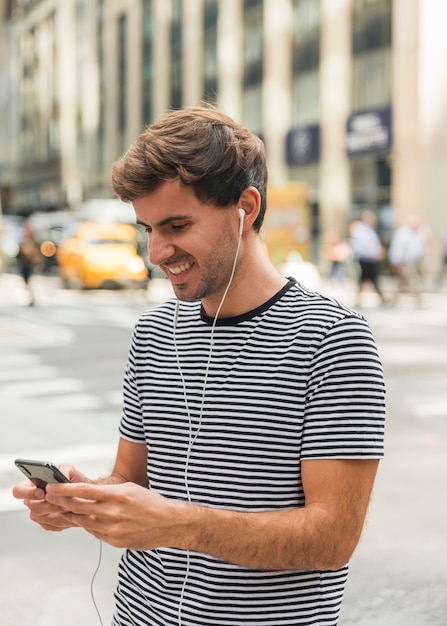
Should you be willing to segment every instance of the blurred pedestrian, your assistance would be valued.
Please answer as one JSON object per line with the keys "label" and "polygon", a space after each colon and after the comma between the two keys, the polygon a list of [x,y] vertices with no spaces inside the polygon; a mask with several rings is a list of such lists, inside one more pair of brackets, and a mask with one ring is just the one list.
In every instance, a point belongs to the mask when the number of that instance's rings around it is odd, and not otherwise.
{"label": "blurred pedestrian", "polygon": [[346,263],[350,254],[350,246],[340,235],[337,231],[328,231],[325,236],[322,252],[323,256],[329,265],[328,278],[332,281],[342,283],[345,277]]}
{"label": "blurred pedestrian", "polygon": [[396,304],[401,294],[406,293],[410,293],[414,298],[417,305],[422,305],[422,299],[423,280],[422,269],[422,262],[425,244],[429,236],[429,230],[422,222],[419,216],[413,215],[408,218],[407,222],[396,229],[392,236],[388,256],[390,265],[392,272],[396,278],[397,285],[392,298],[392,305]]}
{"label": "blurred pedestrian", "polygon": [[441,238],[441,265],[439,273],[436,282],[438,287],[441,288],[443,287],[447,273],[447,228],[445,228],[442,233]]}
{"label": "blurred pedestrian", "polygon": [[36,265],[42,261],[42,256],[33,236],[33,232],[29,224],[25,223],[22,230],[22,236],[19,245],[18,253],[16,258],[20,275],[23,279],[27,291],[29,295],[29,300],[28,305],[31,306],[35,304],[35,299],[30,280]]}
{"label": "blurred pedestrian", "polygon": [[379,283],[380,263],[384,256],[384,249],[376,230],[377,219],[374,212],[368,210],[363,212],[360,220],[353,223],[350,230],[350,235],[353,257],[357,262],[359,266],[358,286],[357,297],[357,306],[361,306],[361,296],[366,285],[371,285],[379,296],[382,304],[386,302]]}

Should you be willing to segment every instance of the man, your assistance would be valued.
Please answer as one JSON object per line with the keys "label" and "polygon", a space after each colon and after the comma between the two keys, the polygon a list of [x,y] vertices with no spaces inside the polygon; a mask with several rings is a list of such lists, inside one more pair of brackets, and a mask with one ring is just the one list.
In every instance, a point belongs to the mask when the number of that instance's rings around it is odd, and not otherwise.
{"label": "man", "polygon": [[429,237],[429,232],[428,228],[424,226],[419,216],[415,215],[410,215],[405,223],[398,227],[394,232],[391,239],[388,255],[391,268],[397,280],[396,289],[392,301],[393,305],[397,304],[399,297],[402,293],[410,293],[414,298],[416,305],[420,306],[422,303],[422,290],[423,286],[422,273],[422,262],[425,245]]}
{"label": "man", "polygon": [[13,491],[31,509],[31,518],[49,531],[78,526],[111,545],[126,548],[121,560],[113,625],[282,625],[337,624],[349,560],[361,533],[383,444],[384,386],[382,370],[372,335],[364,319],[357,313],[282,276],[269,261],[259,234],[265,213],[267,175],[263,142],[219,111],[206,108],[190,108],[166,114],[145,131],[112,170],[113,187],[122,200],[133,202],[138,222],[147,230],[150,261],[161,267],[171,281],[176,297],[142,314],[133,334],[124,384],[124,405],[116,463],[110,477],[91,483],[73,466],[62,466],[74,484],[48,485],[46,493],[24,482]]}
{"label": "man", "polygon": [[379,276],[380,262],[384,255],[384,250],[377,233],[375,229],[377,220],[375,214],[371,211],[367,211],[362,212],[361,220],[357,221],[352,224],[350,233],[353,256],[359,265],[358,288],[357,306],[361,306],[361,296],[366,285],[371,284],[380,298],[382,304],[385,304],[385,299],[379,284]]}
{"label": "man", "polygon": [[22,237],[19,246],[18,254],[16,258],[20,274],[22,276],[26,290],[29,298],[28,302],[28,306],[33,306],[35,303],[34,293],[31,284],[31,279],[36,267],[42,260],[42,255],[35,241],[32,228],[29,223],[25,223],[22,230]]}

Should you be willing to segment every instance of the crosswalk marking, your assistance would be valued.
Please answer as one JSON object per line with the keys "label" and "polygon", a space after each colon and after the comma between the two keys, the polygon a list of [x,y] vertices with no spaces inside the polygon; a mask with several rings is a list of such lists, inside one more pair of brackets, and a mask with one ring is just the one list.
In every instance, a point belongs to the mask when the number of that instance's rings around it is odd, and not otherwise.
{"label": "crosswalk marking", "polygon": [[416,417],[423,418],[434,418],[438,417],[447,418],[447,399],[443,400],[421,403],[414,406],[413,411]]}
{"label": "crosswalk marking", "polygon": [[20,369],[11,368],[10,364],[2,368],[0,364],[0,384],[7,383],[12,383],[15,381],[21,381],[25,378],[28,380],[39,380],[52,377],[56,375],[57,371],[55,367],[51,366],[34,364],[35,365],[26,364],[26,370],[21,365]]}
{"label": "crosswalk marking", "polygon": [[14,353],[2,354],[0,356],[0,369],[3,371],[13,367],[23,367],[21,366],[30,367],[41,362],[38,356],[26,352],[14,351]]}
{"label": "crosswalk marking", "polygon": [[74,393],[76,394],[64,393],[66,394],[53,396],[45,398],[45,408],[51,411],[60,410],[67,410],[96,409],[100,409],[104,404],[103,400],[99,397],[91,394],[83,393]]}
{"label": "crosswalk marking", "polygon": [[51,395],[82,390],[82,384],[79,380],[71,378],[57,378],[51,377],[47,379],[35,380],[22,380],[19,382],[12,382],[4,386],[2,393],[8,396],[22,397]]}

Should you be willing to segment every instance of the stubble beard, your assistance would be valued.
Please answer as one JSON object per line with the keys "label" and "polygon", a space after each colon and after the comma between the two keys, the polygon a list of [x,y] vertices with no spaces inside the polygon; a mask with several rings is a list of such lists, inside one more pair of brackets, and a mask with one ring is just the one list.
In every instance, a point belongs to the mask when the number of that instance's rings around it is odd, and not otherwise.
{"label": "stubble beard", "polygon": [[192,290],[185,284],[174,285],[173,287],[176,294],[179,299],[184,301],[191,302],[213,297],[217,299],[221,298],[229,282],[237,248],[237,240],[234,236],[234,233],[227,227],[225,227],[206,258],[200,263],[200,278],[196,287]]}

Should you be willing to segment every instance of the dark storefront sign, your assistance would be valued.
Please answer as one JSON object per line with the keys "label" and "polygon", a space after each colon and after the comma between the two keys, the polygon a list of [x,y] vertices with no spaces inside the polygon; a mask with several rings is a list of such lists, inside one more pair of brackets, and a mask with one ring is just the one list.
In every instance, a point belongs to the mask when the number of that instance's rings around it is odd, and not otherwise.
{"label": "dark storefront sign", "polygon": [[351,156],[381,152],[387,152],[391,150],[392,146],[392,112],[391,107],[377,109],[372,109],[354,113],[347,120],[346,144],[347,154]]}
{"label": "dark storefront sign", "polygon": [[318,162],[320,158],[320,146],[321,142],[320,137],[320,125],[308,125],[291,129],[288,133],[286,139],[286,156],[287,164],[291,166],[303,166],[312,163]]}

